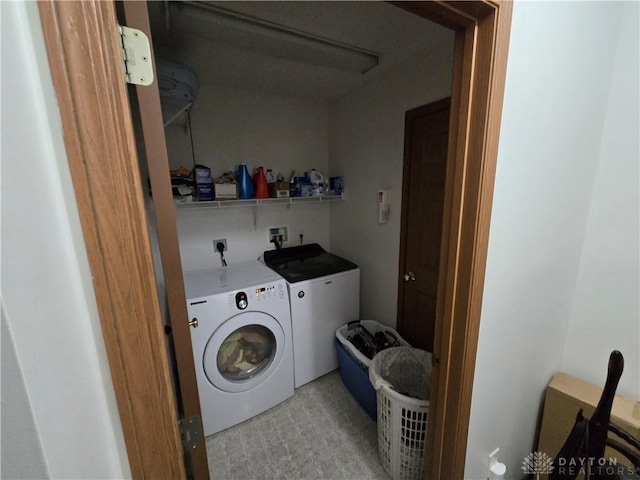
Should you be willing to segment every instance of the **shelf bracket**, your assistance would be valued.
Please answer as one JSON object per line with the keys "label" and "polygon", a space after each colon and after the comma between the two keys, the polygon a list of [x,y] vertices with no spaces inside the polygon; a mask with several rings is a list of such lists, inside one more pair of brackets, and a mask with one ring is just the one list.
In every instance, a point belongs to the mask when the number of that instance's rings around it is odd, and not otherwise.
{"label": "shelf bracket", "polygon": [[166,127],[176,120],[178,118],[185,112],[190,108],[193,106],[193,102],[189,102],[181,108],[167,120],[163,123],[163,126]]}
{"label": "shelf bracket", "polygon": [[254,231],[257,231],[257,223],[260,206],[260,204],[258,203],[256,203],[253,208],[253,223]]}

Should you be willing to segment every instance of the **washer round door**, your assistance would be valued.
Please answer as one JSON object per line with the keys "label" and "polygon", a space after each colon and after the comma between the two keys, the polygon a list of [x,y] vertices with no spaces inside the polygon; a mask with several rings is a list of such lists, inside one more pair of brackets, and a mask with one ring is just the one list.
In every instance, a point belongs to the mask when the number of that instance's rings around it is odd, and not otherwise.
{"label": "washer round door", "polygon": [[284,352],[285,340],[283,329],[273,316],[260,312],[244,312],[230,318],[214,331],[208,341],[204,351],[203,360],[204,373],[212,385],[221,390],[234,393],[247,391],[257,386],[266,380],[280,364]]}

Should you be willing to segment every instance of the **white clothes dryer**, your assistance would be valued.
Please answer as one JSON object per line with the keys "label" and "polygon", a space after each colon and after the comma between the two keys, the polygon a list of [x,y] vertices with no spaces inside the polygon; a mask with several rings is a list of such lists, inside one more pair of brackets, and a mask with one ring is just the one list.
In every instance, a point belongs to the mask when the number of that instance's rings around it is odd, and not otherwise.
{"label": "white clothes dryer", "polygon": [[189,319],[193,322],[191,336],[205,437],[242,422],[277,405],[294,395],[293,353],[290,309],[287,288],[284,279],[260,262],[256,261],[225,267],[184,273]]}

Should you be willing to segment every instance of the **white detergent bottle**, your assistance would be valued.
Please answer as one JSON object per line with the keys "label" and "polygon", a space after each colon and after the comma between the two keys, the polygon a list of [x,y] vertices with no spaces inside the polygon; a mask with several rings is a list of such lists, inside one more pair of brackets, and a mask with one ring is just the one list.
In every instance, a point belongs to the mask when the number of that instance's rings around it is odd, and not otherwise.
{"label": "white detergent bottle", "polygon": [[312,189],[312,195],[320,195],[323,193],[324,177],[321,173],[314,169],[309,172],[309,179]]}
{"label": "white detergent bottle", "polygon": [[276,178],[273,173],[271,169],[267,169],[265,176],[266,176],[267,183],[272,183],[276,182]]}

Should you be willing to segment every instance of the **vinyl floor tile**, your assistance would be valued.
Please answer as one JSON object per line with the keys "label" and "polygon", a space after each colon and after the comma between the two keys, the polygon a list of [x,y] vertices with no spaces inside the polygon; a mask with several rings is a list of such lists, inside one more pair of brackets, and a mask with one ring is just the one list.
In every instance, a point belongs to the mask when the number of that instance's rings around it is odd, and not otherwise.
{"label": "vinyl floor tile", "polygon": [[206,439],[211,479],[225,480],[377,480],[390,480],[380,463],[377,452],[377,426],[351,396],[342,383],[339,372],[335,371],[297,389],[293,397],[264,413]]}

